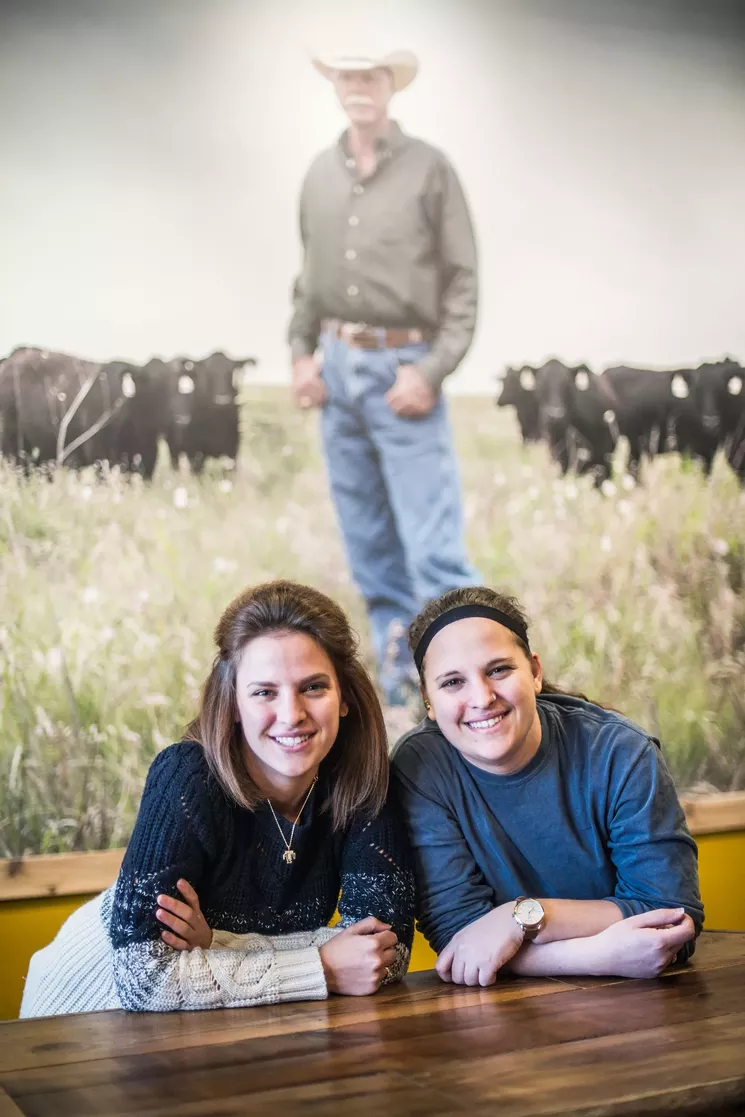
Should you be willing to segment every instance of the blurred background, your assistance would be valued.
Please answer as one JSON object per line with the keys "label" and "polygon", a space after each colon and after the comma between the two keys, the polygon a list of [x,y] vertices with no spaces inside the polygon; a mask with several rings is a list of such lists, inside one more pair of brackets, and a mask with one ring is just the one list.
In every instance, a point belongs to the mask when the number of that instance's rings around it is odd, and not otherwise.
{"label": "blurred background", "polygon": [[0,856],[122,846],[127,840],[147,766],[190,717],[208,664],[214,623],[233,593],[252,581],[284,575],[315,583],[343,601],[367,642],[364,610],[347,574],[319,452],[316,417],[293,410],[285,340],[291,284],[300,260],[296,208],[301,179],[311,159],[344,127],[331,87],[311,69],[309,51],[363,38],[417,52],[421,76],[394,103],[394,115],[407,130],[442,147],[454,163],[472,206],[480,253],[480,315],[476,341],[460,371],[447,382],[462,468],[470,551],[485,580],[521,595],[534,619],[535,640],[551,677],[621,709],[661,737],[680,789],[725,792],[745,787],[745,505],[742,486],[720,452],[708,478],[697,462],[672,452],[647,461],[639,486],[624,473],[620,443],[614,476],[598,491],[588,476],[561,475],[543,444],[523,445],[513,410],[495,407],[496,380],[507,364],[540,363],[551,354],[598,369],[619,362],[666,369],[745,353],[745,8],[722,0],[414,0],[378,3],[145,0],[3,0],[0,18],[0,244],[0,355],[28,345],[98,361],[202,356],[217,349],[257,359],[240,388],[241,443],[235,470],[214,461],[200,475],[160,458],[152,481],[84,468],[25,477],[6,462],[0,472]]}
{"label": "blurred background", "polygon": [[481,313],[476,343],[448,390],[484,392],[504,362],[539,361],[555,351],[571,361],[675,366],[745,349],[743,257],[745,253],[745,8],[736,0],[381,0],[373,5],[352,0],[130,0],[3,0],[0,30],[0,148],[3,158],[0,228],[5,266],[0,277],[0,352],[25,342],[99,359],[222,349],[257,353],[262,381],[285,382],[288,291],[299,257],[296,211],[299,183],[312,157],[338,134],[343,123],[331,88],[309,65],[308,52],[358,38],[416,50],[421,75],[393,106],[404,128],[445,149],[458,170],[472,206],[481,250]]}

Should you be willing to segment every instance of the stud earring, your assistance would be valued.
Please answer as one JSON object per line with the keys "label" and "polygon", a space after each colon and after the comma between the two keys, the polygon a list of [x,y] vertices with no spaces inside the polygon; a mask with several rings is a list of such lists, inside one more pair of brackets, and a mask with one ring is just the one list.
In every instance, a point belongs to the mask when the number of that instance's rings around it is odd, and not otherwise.
{"label": "stud earring", "polygon": [[425,699],[423,700],[424,704],[425,710],[429,711],[431,709],[431,705],[429,701]]}

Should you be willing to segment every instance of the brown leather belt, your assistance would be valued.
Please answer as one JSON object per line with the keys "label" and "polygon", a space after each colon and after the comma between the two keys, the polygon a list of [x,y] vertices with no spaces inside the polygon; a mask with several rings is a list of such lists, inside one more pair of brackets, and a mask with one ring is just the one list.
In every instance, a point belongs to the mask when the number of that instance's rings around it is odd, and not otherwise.
{"label": "brown leather belt", "polygon": [[322,329],[331,333],[334,337],[345,341],[350,345],[364,349],[396,348],[429,341],[431,336],[428,331],[415,328],[396,328],[376,327],[361,323],[347,323],[332,319],[322,321]]}

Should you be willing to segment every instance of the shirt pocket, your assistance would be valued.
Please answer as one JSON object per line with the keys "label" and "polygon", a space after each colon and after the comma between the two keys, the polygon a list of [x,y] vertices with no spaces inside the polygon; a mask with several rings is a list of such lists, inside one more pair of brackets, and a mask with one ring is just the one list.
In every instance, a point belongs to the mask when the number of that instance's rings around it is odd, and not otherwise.
{"label": "shirt pocket", "polygon": [[381,246],[404,248],[413,255],[418,255],[420,248],[431,241],[431,233],[424,210],[421,197],[415,193],[409,196],[397,199],[395,204],[388,206],[377,215],[374,227],[374,236]]}

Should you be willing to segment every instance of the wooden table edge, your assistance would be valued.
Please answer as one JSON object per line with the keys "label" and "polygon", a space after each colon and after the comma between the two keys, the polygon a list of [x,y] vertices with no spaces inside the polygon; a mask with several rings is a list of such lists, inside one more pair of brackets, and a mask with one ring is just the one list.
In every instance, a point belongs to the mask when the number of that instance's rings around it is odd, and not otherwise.
{"label": "wooden table edge", "polygon": [[24,1117],[22,1112],[2,1087],[0,1085],[0,1117]]}

